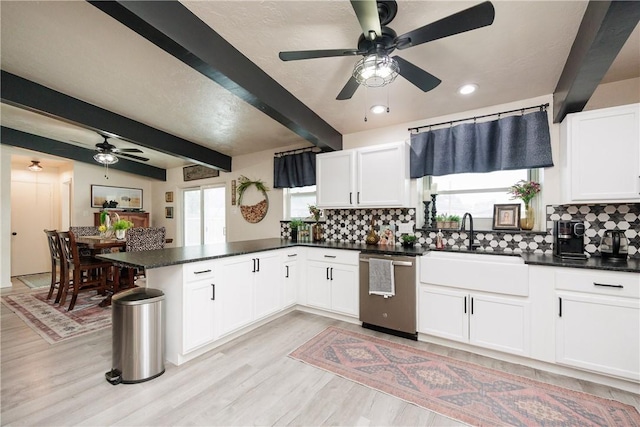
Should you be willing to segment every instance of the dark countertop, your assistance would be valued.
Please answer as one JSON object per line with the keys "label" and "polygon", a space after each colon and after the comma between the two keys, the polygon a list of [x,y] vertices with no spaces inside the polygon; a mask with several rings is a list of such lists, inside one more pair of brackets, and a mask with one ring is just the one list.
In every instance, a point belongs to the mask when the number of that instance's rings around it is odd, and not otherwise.
{"label": "dark countertop", "polygon": [[[98,258],[127,265],[148,268],[155,268],[253,253],[257,252],[298,246],[330,249],[353,250],[370,254],[405,256],[420,256],[432,250],[426,247],[418,247],[407,248],[400,246],[372,246],[360,243],[323,242],[317,243],[295,243],[288,239],[273,238],[220,244],[171,248],[136,252],[123,252],[97,255]],[[625,263],[616,263],[604,261],[598,257],[593,257],[587,260],[564,260],[548,255],[542,255],[525,253],[521,254],[509,254],[497,252],[469,252],[465,250],[445,250],[449,252],[470,253],[491,255],[514,256],[521,256],[526,264],[533,265],[579,268],[640,273],[640,259],[630,259]]]}

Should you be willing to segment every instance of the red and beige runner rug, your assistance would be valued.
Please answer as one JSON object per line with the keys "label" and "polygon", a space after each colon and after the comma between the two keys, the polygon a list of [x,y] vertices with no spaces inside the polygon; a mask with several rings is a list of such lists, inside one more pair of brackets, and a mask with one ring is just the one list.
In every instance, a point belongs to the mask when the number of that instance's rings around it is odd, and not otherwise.
{"label": "red and beige runner rug", "polygon": [[67,302],[63,308],[54,303],[55,295],[49,300],[45,299],[49,291],[40,289],[29,292],[2,297],[2,302],[21,318],[24,322],[51,344],[56,343],[110,327],[111,323],[111,307],[102,308],[97,305],[106,297],[99,295],[94,291],[80,292],[75,306],[71,312],[67,311],[70,297],[67,298]]}
{"label": "red and beige runner rug", "polygon": [[634,407],[614,401],[525,378],[377,338],[333,327],[330,327],[291,353],[290,357],[454,419],[474,425],[489,426],[525,426],[540,425],[573,426],[640,426],[640,415]]}

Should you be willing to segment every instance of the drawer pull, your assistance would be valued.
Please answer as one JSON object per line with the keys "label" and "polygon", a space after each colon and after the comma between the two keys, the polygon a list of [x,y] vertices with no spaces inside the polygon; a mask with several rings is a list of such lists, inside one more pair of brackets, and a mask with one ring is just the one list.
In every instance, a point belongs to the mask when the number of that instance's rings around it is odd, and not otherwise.
{"label": "drawer pull", "polygon": [[336,258],[336,256],[334,255],[324,255],[325,258]]}
{"label": "drawer pull", "polygon": [[196,271],[195,270],[194,274],[200,274],[209,273],[213,270],[210,269],[206,269],[208,270]]}
{"label": "drawer pull", "polygon": [[594,286],[605,287],[615,288],[619,288],[622,289],[623,287],[623,285],[619,285],[603,284],[595,282],[594,281]]}
{"label": "drawer pull", "polygon": [[289,254],[286,256],[291,257],[295,257],[298,255],[296,254]]}

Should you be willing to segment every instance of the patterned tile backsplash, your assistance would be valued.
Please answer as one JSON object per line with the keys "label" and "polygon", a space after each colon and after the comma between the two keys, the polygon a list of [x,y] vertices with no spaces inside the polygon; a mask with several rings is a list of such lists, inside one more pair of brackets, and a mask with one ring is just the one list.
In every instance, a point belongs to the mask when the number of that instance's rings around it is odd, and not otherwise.
{"label": "patterned tile backsplash", "polygon": [[[475,240],[481,245],[475,250],[490,252],[518,253],[529,252],[543,254],[552,254],[553,237],[552,235],[553,221],[560,219],[575,219],[585,221],[586,230],[585,239],[585,250],[595,256],[599,256],[598,247],[605,228],[624,230],[629,242],[629,255],[633,258],[640,258],[640,204],[617,204],[613,205],[555,205],[546,207],[546,232],[526,231],[490,231],[476,230]],[[376,218],[377,230],[381,224],[410,223],[413,228],[416,223],[416,208],[390,208],[388,209],[325,209],[326,221],[323,225],[323,235],[326,240],[344,242],[363,242],[369,230],[372,216]],[[455,230],[442,230],[446,247],[453,249],[465,248],[468,244],[467,232]],[[436,231],[419,229],[414,232],[418,238],[417,245],[435,249]],[[291,235],[288,221],[281,221],[281,236],[288,239]],[[396,244],[401,244],[401,234],[396,228]]]}

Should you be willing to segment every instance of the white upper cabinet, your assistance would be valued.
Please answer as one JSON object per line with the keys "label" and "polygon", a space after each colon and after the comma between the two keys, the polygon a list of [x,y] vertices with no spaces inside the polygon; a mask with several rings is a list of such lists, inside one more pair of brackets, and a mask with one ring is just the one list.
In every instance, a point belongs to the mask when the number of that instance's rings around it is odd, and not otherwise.
{"label": "white upper cabinet", "polygon": [[316,163],[317,189],[317,196],[318,206],[324,208],[383,207],[400,207],[409,205],[409,146],[405,142],[400,142],[318,155]]}
{"label": "white upper cabinet", "polygon": [[565,203],[604,202],[614,202],[619,201],[636,202],[640,201],[640,104],[629,105],[569,114],[562,123],[562,147],[563,187],[564,191],[563,198]]}

